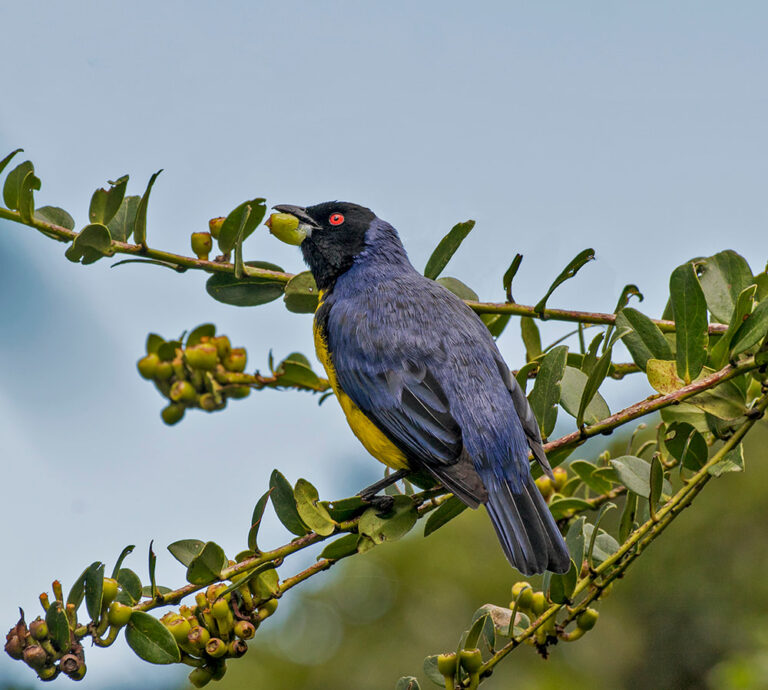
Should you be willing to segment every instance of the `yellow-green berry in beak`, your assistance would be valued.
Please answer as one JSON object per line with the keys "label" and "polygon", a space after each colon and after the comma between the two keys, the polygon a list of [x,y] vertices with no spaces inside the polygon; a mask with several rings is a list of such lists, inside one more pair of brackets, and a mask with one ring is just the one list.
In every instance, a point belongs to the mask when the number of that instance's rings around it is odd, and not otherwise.
{"label": "yellow-green berry in beak", "polygon": [[300,245],[306,236],[306,232],[299,229],[299,219],[294,215],[287,213],[272,213],[266,224],[272,234],[280,240],[288,244],[296,245]]}

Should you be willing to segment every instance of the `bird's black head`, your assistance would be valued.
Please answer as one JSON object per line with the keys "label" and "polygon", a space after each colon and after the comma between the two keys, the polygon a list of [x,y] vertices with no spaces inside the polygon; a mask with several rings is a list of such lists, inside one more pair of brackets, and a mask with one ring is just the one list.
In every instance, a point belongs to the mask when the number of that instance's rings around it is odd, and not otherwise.
{"label": "bird's black head", "polygon": [[300,245],[304,258],[321,290],[332,288],[337,278],[351,267],[356,256],[364,249],[366,235],[371,223],[377,217],[370,209],[348,202],[327,202],[304,208],[288,205],[280,205],[273,207],[279,212],[291,214],[299,219],[298,231],[305,235]]}

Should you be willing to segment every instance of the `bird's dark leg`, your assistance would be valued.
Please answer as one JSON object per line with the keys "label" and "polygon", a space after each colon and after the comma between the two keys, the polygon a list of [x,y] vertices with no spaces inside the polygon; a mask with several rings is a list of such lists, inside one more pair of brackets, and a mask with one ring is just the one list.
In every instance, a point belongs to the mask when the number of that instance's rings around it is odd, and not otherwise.
{"label": "bird's dark leg", "polygon": [[362,500],[371,504],[381,512],[386,512],[392,507],[393,499],[391,496],[377,496],[378,492],[392,485],[401,479],[406,477],[410,474],[410,470],[398,470],[364,489],[357,494]]}

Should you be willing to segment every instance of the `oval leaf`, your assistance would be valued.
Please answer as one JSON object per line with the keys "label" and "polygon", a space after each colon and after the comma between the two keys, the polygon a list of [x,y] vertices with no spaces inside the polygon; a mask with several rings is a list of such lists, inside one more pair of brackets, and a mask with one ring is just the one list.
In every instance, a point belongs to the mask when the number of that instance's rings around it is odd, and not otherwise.
{"label": "oval leaf", "polygon": [[616,319],[616,328],[631,329],[623,335],[622,339],[634,362],[645,371],[648,359],[672,360],[674,356],[668,342],[656,324],[649,318],[637,310],[626,307],[618,313]]}
{"label": "oval leaf", "polygon": [[314,313],[318,305],[318,289],[314,278],[309,270],[293,276],[285,286],[285,290],[284,301],[287,309],[294,313]]}
{"label": "oval leaf", "polygon": [[294,491],[294,496],[298,513],[302,522],[313,531],[322,536],[328,536],[334,532],[336,526],[324,506],[318,503],[319,497],[317,490],[311,483],[301,478],[297,481]]}
{"label": "oval leaf", "polygon": [[708,330],[706,301],[693,264],[689,262],[680,266],[673,271],[670,280],[670,293],[676,329],[676,352],[677,374],[687,384],[691,383],[699,374],[707,360]]}
{"label": "oval leaf", "polygon": [[[245,275],[237,279],[234,274],[216,273],[210,277],[206,283],[206,290],[210,296],[220,302],[234,306],[255,306],[268,303],[280,297],[284,291],[284,283],[267,278],[251,277]],[[245,263],[246,266],[283,271],[278,267],[268,263],[254,261]]]}
{"label": "oval leaf", "polygon": [[594,249],[588,248],[579,253],[562,271],[553,282],[542,299],[534,306],[534,311],[541,314],[545,310],[547,301],[556,288],[565,281],[575,276],[580,269],[588,262],[595,259],[595,254]]}
{"label": "oval leaf", "polygon": [[566,366],[567,346],[557,346],[548,353],[541,362],[539,370],[533,389],[528,397],[529,402],[537,419],[543,437],[548,437],[554,429],[557,417],[557,405],[561,397],[561,381],[565,373]]}
{"label": "oval leaf", "polygon": [[337,560],[345,557],[357,552],[357,545],[360,537],[356,534],[348,534],[335,540],[326,546],[321,553],[318,558],[322,559]]}
{"label": "oval leaf", "polygon": [[141,611],[134,611],[125,629],[126,640],[131,648],[141,659],[154,664],[164,664],[179,663],[181,659],[180,651],[172,634],[161,622],[149,614]]}
{"label": "oval leaf", "polygon": [[288,482],[285,478],[276,468],[272,473],[270,479],[270,486],[271,492],[270,497],[276,514],[281,523],[291,532],[298,536],[302,536],[308,533],[307,528],[302,521],[298,512],[294,495],[293,490]]}
{"label": "oval leaf", "polygon": [[188,567],[186,575],[187,581],[193,584],[203,585],[208,584],[220,578],[221,572],[228,564],[228,560],[222,548],[214,542],[206,542],[200,554],[192,560]]}
{"label": "oval leaf", "polygon": [[424,270],[424,275],[428,278],[434,280],[438,277],[461,244],[475,225],[475,220],[468,220],[457,224],[444,236],[428,260]]}
{"label": "oval leaf", "polygon": [[452,496],[446,500],[433,512],[429,516],[426,522],[424,530],[424,537],[428,536],[467,509],[467,505],[455,496]]}

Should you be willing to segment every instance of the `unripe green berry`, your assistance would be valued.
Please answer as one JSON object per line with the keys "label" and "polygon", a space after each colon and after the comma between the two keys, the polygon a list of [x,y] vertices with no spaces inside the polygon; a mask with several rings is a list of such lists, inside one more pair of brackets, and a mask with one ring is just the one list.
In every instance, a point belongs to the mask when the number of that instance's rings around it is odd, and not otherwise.
{"label": "unripe green berry", "polygon": [[108,612],[108,621],[110,625],[119,628],[124,627],[129,621],[133,612],[131,607],[119,602],[113,602],[110,606]]}
{"label": "unripe green berry", "polygon": [[197,393],[194,387],[189,381],[183,380],[174,383],[171,388],[169,396],[175,402],[191,402],[195,400],[197,396]]}
{"label": "unripe green berry", "polygon": [[253,638],[256,630],[254,625],[248,621],[244,620],[240,620],[235,624],[234,629],[235,635],[240,638],[246,640]]}
{"label": "unripe green berry", "polygon": [[214,616],[217,620],[224,620],[228,617],[231,612],[230,610],[229,603],[225,600],[220,598],[213,602],[212,607],[212,612]]}
{"label": "unripe green berry", "polygon": [[208,669],[203,667],[198,667],[191,671],[188,677],[189,680],[192,685],[197,688],[201,688],[208,684],[212,679],[212,675]]}
{"label": "unripe green berry", "polygon": [[206,628],[199,626],[193,626],[187,636],[187,641],[197,649],[204,649],[210,638],[211,640],[209,631]]}
{"label": "unripe green berry", "polygon": [[458,658],[456,653],[449,653],[447,654],[440,654],[437,658],[437,666],[439,673],[445,677],[452,678],[455,676],[458,663]]}
{"label": "unripe green berry", "polygon": [[588,608],[577,617],[576,621],[578,628],[587,631],[591,630],[595,626],[599,616],[598,610]]}
{"label": "unripe green berry", "polygon": [[231,349],[231,344],[229,339],[226,335],[222,335],[214,338],[210,341],[216,346],[219,358],[224,359],[230,353]]}
{"label": "unripe green berry", "polygon": [[548,476],[543,476],[536,479],[535,483],[545,500],[548,500],[550,496],[554,493],[554,486],[552,481]]}
{"label": "unripe green berry", "polygon": [[191,234],[191,247],[198,259],[204,260],[208,260],[210,252],[213,246],[212,235],[208,232],[195,232]]}
{"label": "unripe green berry", "polygon": [[554,487],[555,491],[559,492],[564,487],[568,480],[568,474],[564,467],[557,467],[553,469],[554,483]]}
{"label": "unripe green berry", "polygon": [[223,656],[227,653],[227,644],[219,638],[213,637],[208,642],[205,647],[205,653],[214,658],[219,658]]}
{"label": "unripe green berry", "polygon": [[532,605],[534,592],[530,584],[524,581],[519,581],[514,584],[512,588],[512,601],[510,605],[510,609],[514,607],[515,602],[518,602],[518,608],[524,610],[529,610]]}
{"label": "unripe green berry", "polygon": [[194,369],[209,371],[215,368],[218,362],[218,351],[215,345],[208,343],[201,343],[185,350],[185,356],[188,365]]}
{"label": "unripe green berry", "polygon": [[263,620],[272,615],[276,610],[278,606],[278,600],[275,598],[273,598],[268,600],[260,606],[258,610],[258,614],[259,620]]}
{"label": "unripe green berry", "polygon": [[38,617],[29,624],[29,631],[33,639],[40,641],[47,638],[49,634],[48,626],[45,621]]}
{"label": "unripe green berry", "polygon": [[270,233],[280,240],[288,244],[296,245],[300,245],[306,237],[306,232],[299,229],[299,220],[296,216],[286,213],[272,213],[265,225],[269,228]]}
{"label": "unripe green berry", "polygon": [[204,393],[199,397],[198,401],[199,407],[205,411],[210,412],[215,411],[218,407],[215,397],[210,393]]}
{"label": "unripe green berry", "polygon": [[464,649],[460,651],[460,659],[462,667],[470,674],[474,674],[478,672],[482,665],[482,656],[479,649],[471,649],[473,650]]}
{"label": "unripe green berry", "polygon": [[[212,604],[218,600],[220,596],[220,593],[224,591],[227,587],[227,585],[223,583],[214,583],[206,589],[205,595],[207,602]],[[229,602],[229,595],[225,595],[224,599]]]}
{"label": "unripe green berry", "polygon": [[247,362],[247,354],[245,348],[232,348],[230,353],[223,361],[224,368],[228,371],[233,372],[240,373],[245,370]]}
{"label": "unripe green berry", "polygon": [[209,220],[209,229],[211,234],[213,238],[218,239],[220,234],[221,228],[223,224],[226,219],[225,217],[217,217]]}
{"label": "unripe green berry", "polygon": [[173,425],[179,422],[183,418],[185,409],[183,405],[173,403],[164,408],[161,412],[161,416],[164,422],[169,425]]}
{"label": "unripe green berry", "polygon": [[530,610],[537,616],[541,614],[546,610],[547,606],[547,601],[545,596],[543,592],[534,592],[532,596],[532,600]]}
{"label": "unripe green berry", "polygon": [[245,398],[249,396],[251,392],[251,387],[246,385],[242,385],[240,386],[235,386],[227,389],[227,396],[234,399],[241,399]]}
{"label": "unripe green berry", "polygon": [[114,601],[118,593],[118,581],[112,578],[103,578],[102,601],[102,605],[108,605]]}
{"label": "unripe green berry", "polygon": [[40,669],[46,666],[49,662],[47,654],[43,648],[40,645],[34,644],[24,648],[23,653],[23,661],[29,666],[34,669]]}
{"label": "unripe green berry", "polygon": [[150,353],[138,361],[137,366],[139,372],[142,377],[149,380],[153,379],[155,377],[158,365],[160,362],[158,355],[154,353]]}
{"label": "unripe green berry", "polygon": [[50,665],[38,670],[38,678],[44,682],[53,680],[57,677],[59,673],[59,669],[54,665]]}
{"label": "unripe green berry", "polygon": [[182,617],[165,624],[168,630],[171,632],[177,643],[181,643],[186,642],[192,627],[188,620]]}
{"label": "unripe green berry", "polygon": [[171,378],[174,372],[172,362],[164,361],[160,361],[157,366],[155,373],[155,379],[161,381],[165,381]]}

